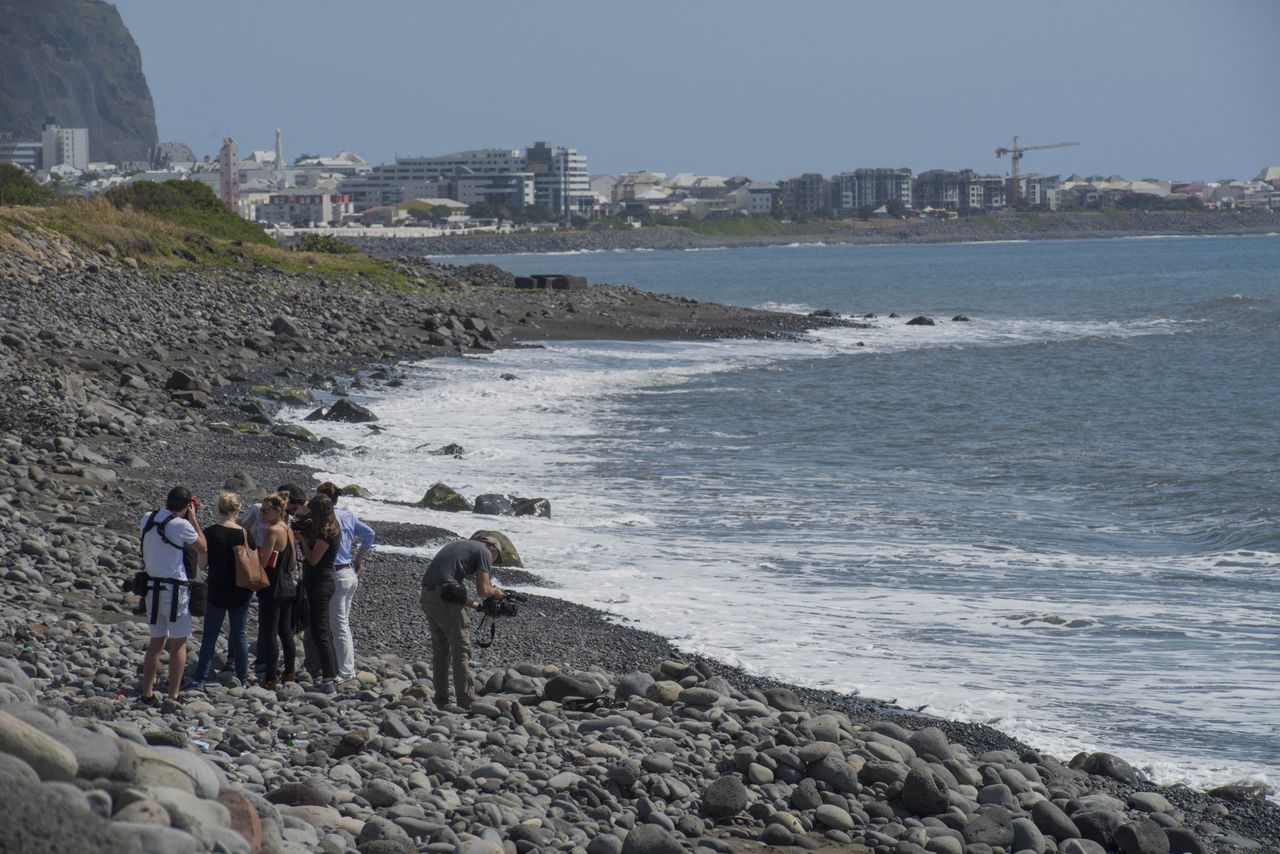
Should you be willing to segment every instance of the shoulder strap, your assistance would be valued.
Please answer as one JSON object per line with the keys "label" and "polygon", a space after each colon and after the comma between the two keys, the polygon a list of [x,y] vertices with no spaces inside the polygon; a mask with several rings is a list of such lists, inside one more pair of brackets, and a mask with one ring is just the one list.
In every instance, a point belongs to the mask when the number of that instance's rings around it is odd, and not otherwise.
{"label": "shoulder strap", "polygon": [[248,549],[247,533],[247,529],[242,528],[242,532],[243,544]]}
{"label": "shoulder strap", "polygon": [[145,538],[145,536],[150,530],[155,529],[163,541],[170,546],[182,551],[182,546],[171,541],[165,534],[165,528],[170,521],[177,517],[172,515],[161,522],[156,523],[155,518],[159,511],[155,510],[151,514],[141,534],[141,538]]}

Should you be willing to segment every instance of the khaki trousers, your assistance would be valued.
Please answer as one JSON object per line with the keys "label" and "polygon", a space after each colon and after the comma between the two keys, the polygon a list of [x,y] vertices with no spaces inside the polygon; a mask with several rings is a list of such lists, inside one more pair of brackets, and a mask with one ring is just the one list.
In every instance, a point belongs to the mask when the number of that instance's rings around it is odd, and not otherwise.
{"label": "khaki trousers", "polygon": [[458,705],[468,707],[474,698],[474,687],[470,667],[471,647],[470,620],[463,605],[443,601],[438,590],[428,590],[423,588],[420,602],[430,628],[432,649],[432,677],[435,705],[442,707],[449,704],[449,676],[451,670]]}

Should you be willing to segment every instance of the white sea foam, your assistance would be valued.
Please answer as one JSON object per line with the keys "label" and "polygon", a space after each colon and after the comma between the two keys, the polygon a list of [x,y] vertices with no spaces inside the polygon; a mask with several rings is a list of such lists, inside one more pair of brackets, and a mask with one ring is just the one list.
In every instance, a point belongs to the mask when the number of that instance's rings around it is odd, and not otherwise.
{"label": "white sea foam", "polygon": [[[1280,577],[1280,559],[1269,553],[1233,551],[1187,559],[1153,558],[1139,567],[1127,556],[1036,553],[1003,544],[967,544],[928,535],[882,538],[881,529],[919,524],[883,508],[847,511],[849,516],[793,518],[791,509],[764,495],[734,494],[732,506],[700,505],[700,528],[742,532],[731,551],[687,527],[686,496],[700,485],[686,472],[669,471],[648,481],[610,473],[610,461],[641,443],[655,441],[670,451],[685,445],[686,437],[665,432],[627,433],[628,404],[638,395],[676,399],[692,381],[713,374],[723,377],[713,393],[732,394],[732,373],[795,359],[937,347],[992,347],[1087,338],[1171,334],[1178,324],[1162,319],[1130,322],[977,319],[973,322],[909,328],[903,319],[877,321],[872,329],[825,329],[800,342],[550,343],[545,349],[501,351],[485,358],[429,362],[411,367],[405,387],[361,401],[375,408],[385,432],[371,436],[363,426],[320,422],[307,425],[348,445],[367,445],[369,452],[309,458],[325,479],[360,482],[379,497],[412,501],[439,479],[467,494],[501,492],[552,497],[552,519],[503,519],[530,569],[556,582],[555,595],[597,607],[669,636],[679,648],[711,655],[750,671],[813,686],[883,698],[952,718],[989,723],[1041,749],[1067,758],[1080,750],[1105,749],[1123,754],[1162,782],[1218,783],[1249,779],[1275,785],[1276,763],[1213,760],[1158,740],[1136,743],[1109,730],[1124,703],[1167,704],[1203,726],[1261,738],[1256,683],[1179,685],[1168,680],[1214,672],[1214,665],[1182,649],[1182,638],[1207,638],[1227,624],[1248,632],[1251,614],[1232,601],[1150,602],[1139,593],[1182,575]],[[366,518],[459,528],[457,515],[356,499],[352,506]],[[1096,660],[1089,646],[1100,632],[1112,633],[1117,661]],[[840,542],[814,543],[807,532],[818,523],[852,532]],[[463,459],[428,457],[421,451],[455,440],[467,446]],[[737,447],[744,434],[729,428],[713,432],[721,447]],[[768,542],[746,534],[765,523],[778,532]],[[434,546],[402,549],[427,557]],[[925,584],[925,575],[957,581]],[[858,514],[880,513],[874,526]]]}

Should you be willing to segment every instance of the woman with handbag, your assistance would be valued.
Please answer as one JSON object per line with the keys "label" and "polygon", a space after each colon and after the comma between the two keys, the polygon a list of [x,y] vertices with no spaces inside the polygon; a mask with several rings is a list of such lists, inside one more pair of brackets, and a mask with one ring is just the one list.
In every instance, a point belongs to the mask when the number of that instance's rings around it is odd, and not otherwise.
{"label": "woman with handbag", "polygon": [[202,640],[194,676],[189,688],[202,689],[207,679],[224,619],[229,617],[228,656],[234,664],[235,676],[244,685],[248,677],[248,649],[246,626],[252,590],[237,586],[237,545],[253,550],[254,544],[248,532],[236,522],[241,508],[241,499],[237,494],[225,491],[219,494],[217,505],[220,521],[204,530],[208,546],[207,601]]}

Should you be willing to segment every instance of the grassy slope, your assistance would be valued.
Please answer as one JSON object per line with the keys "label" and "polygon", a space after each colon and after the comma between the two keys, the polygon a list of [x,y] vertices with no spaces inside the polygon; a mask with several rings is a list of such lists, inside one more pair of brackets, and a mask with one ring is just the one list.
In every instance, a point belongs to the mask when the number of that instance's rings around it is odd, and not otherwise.
{"label": "grassy slope", "polygon": [[85,248],[98,252],[110,245],[118,255],[135,258],[141,266],[157,268],[208,267],[246,267],[263,266],[281,271],[336,275],[356,275],[409,290],[420,286],[389,264],[361,253],[345,255],[289,251],[280,247],[256,226],[242,220],[247,230],[222,218],[212,218],[204,211],[180,210],[161,216],[138,212],[131,208],[118,209],[102,198],[87,201],[72,199],[41,207],[0,207],[0,232],[12,232],[15,227],[26,230],[46,229],[66,237]]}

